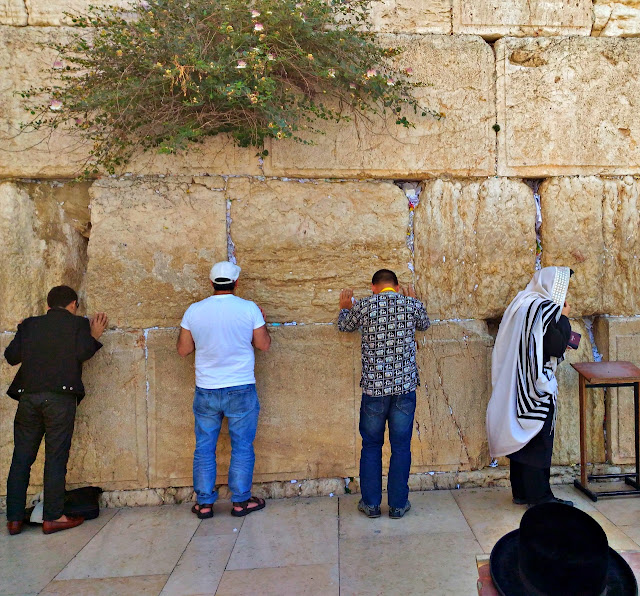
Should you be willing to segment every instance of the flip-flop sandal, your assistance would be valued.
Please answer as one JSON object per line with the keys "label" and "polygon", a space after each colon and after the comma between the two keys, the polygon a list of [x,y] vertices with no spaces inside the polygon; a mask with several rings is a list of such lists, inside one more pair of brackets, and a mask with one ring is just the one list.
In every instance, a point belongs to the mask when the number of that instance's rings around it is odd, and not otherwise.
{"label": "flip-flop sandal", "polygon": [[[264,508],[266,504],[264,499],[258,497],[252,496],[251,498],[245,501],[241,502],[233,502],[232,504],[234,508],[231,511],[231,515],[235,517],[242,517],[254,512],[260,510]],[[254,507],[249,507],[249,503],[255,503],[258,505]],[[236,511],[234,507],[242,507],[241,511]]]}
{"label": "flip-flop sandal", "polygon": [[[192,506],[191,511],[196,514],[199,519],[205,519],[212,518],[214,515],[213,508],[213,504],[204,504],[200,505],[196,503]],[[206,513],[202,513],[200,509],[210,509],[210,511]]]}

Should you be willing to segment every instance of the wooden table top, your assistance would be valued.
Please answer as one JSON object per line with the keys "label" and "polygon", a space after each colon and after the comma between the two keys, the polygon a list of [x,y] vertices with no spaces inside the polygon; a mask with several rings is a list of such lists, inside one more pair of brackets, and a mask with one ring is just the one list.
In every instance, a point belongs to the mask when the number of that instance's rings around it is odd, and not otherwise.
{"label": "wooden table top", "polygon": [[640,369],[634,364],[630,362],[620,361],[603,361],[601,362],[589,362],[573,363],[572,367],[580,373],[586,380],[589,384],[621,383],[640,382]]}

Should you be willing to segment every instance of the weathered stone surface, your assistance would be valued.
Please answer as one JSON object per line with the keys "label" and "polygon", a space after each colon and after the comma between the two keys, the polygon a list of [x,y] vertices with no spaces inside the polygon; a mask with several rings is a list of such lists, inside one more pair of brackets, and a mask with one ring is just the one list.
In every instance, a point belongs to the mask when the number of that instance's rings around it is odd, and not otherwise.
{"label": "weathered stone surface", "polygon": [[518,0],[514,1],[494,0],[453,0],[453,33],[476,34],[489,39],[496,39],[503,36],[578,35],[590,35],[592,20],[592,0],[577,0],[570,2],[559,0]]}
{"label": "weathered stone surface", "polygon": [[[634,446],[634,400],[632,388],[607,388],[605,400],[606,414],[607,455],[610,462],[616,464],[631,463],[635,461]],[[631,318],[599,317],[595,321],[594,329],[596,344],[604,360],[613,361],[629,361],[640,367],[640,344],[637,339],[640,334],[640,318]],[[591,390],[598,392],[602,401],[602,390]]]}
{"label": "weathered stone surface", "polygon": [[71,484],[95,484],[106,489],[134,489],[147,487],[147,412],[146,397],[144,336],[142,332],[109,331],[102,336],[103,347],[84,367],[83,379],[87,394],[78,407],[74,434],[68,467],[67,482]]}
{"label": "weathered stone surface", "polygon": [[130,162],[121,168],[122,173],[131,173],[141,175],[248,175],[260,176],[264,174],[262,167],[261,160],[257,155],[258,150],[254,147],[242,148],[235,146],[231,139],[225,135],[220,135],[209,139],[198,145],[194,145],[187,151],[181,151],[172,155],[159,154],[153,151],[148,152],[134,156]]}
{"label": "weathered stone surface", "polygon": [[440,470],[467,470],[481,468],[490,463],[485,426],[486,407],[491,393],[490,375],[491,371],[490,360],[494,339],[488,334],[486,322],[481,321],[460,322],[435,324],[419,338],[417,358],[422,384],[418,389],[415,430],[412,441],[412,472],[422,472]]}
{"label": "weathered stone surface", "polygon": [[597,36],[630,37],[640,36],[640,2],[637,0],[594,0],[593,7],[594,19],[592,35]]}
{"label": "weathered stone surface", "polygon": [[379,268],[389,268],[396,271],[403,282],[410,279],[408,265],[411,256],[405,242],[409,211],[405,194],[397,187],[390,183],[266,181],[230,179],[227,193],[231,201],[231,237],[234,242],[238,264],[243,268],[238,289],[242,296],[255,301],[264,308],[269,321],[328,322],[337,318],[340,288],[353,287],[362,295],[369,289],[371,276]]}
{"label": "weathered stone surface", "polygon": [[552,38],[522,39],[510,38],[498,40],[495,47],[497,59],[497,112],[500,129],[498,136],[498,175],[536,178],[572,174],[630,174],[640,172],[640,117],[635,107],[636,99],[640,93],[640,40],[585,37],[568,37],[560,39]]}
{"label": "weathered stone surface", "polygon": [[28,17],[24,1],[22,0],[0,0],[0,25],[25,26],[27,25]]}
{"label": "weathered stone surface", "polygon": [[568,297],[572,305],[572,314],[578,316],[597,314],[626,315],[640,313],[640,296],[637,290],[640,285],[640,181],[629,176],[621,179],[606,179],[595,177],[554,178],[544,181],[540,187],[542,215],[543,221],[541,230],[543,251],[543,265],[569,265],[576,273],[570,285]]}
{"label": "weathered stone surface", "polygon": [[[130,333],[115,331],[104,334],[101,340],[105,346],[84,367],[83,379],[88,393],[78,407],[67,475],[67,485],[95,484],[109,490],[142,488],[147,486],[146,401],[144,339],[141,332]],[[13,450],[13,421],[18,402],[6,397],[6,389],[19,368],[9,366],[3,358],[0,364],[0,437],[0,494],[6,494],[6,482]],[[30,494],[41,490],[44,459],[44,440],[38,458],[32,469]],[[9,334],[0,334],[0,355],[14,336]]]}
{"label": "weathered stone surface", "polygon": [[0,330],[14,330],[19,322],[26,317],[45,313],[47,292],[54,286],[64,284],[79,290],[86,265],[86,241],[74,227],[74,223],[59,203],[51,199],[48,192],[33,185],[5,182],[0,184],[0,251],[2,258],[0,265]]}
{"label": "weathered stone surface", "polygon": [[[325,326],[271,328],[273,340],[271,351],[257,356],[256,377],[261,409],[255,446],[256,462],[254,481],[355,476],[355,462],[356,404],[359,380],[354,372],[359,355],[359,346],[355,336],[338,333],[334,327]],[[192,405],[194,381],[193,359],[181,360],[175,352],[176,330],[150,330],[148,337],[150,486],[157,487],[192,485],[192,462],[194,445]],[[228,431],[224,423],[217,451],[219,483],[226,483],[230,450]]]}
{"label": "weathered stone surface", "polygon": [[429,314],[434,319],[469,318],[495,318],[501,316],[509,302],[528,283],[534,270],[536,241],[535,234],[535,206],[532,190],[522,181],[492,178],[480,181],[460,180],[437,180],[425,182],[415,214],[414,227],[415,266],[418,294],[426,302]]}
{"label": "weathered stone surface", "polygon": [[210,295],[209,270],[213,263],[227,258],[226,222],[226,206],[223,192],[209,189],[206,184],[216,179],[174,178],[154,181],[113,179],[96,182],[91,189],[92,232],[88,250],[89,259],[86,282],[89,311],[107,311],[113,326],[128,328],[177,325],[189,304]]}
{"label": "weathered stone surface", "polygon": [[307,146],[291,141],[278,141],[271,144],[270,155],[265,161],[265,172],[270,175],[325,177],[426,178],[445,173],[462,176],[493,175],[495,163],[495,134],[492,129],[495,122],[494,95],[494,57],[490,47],[481,38],[473,37],[392,35],[382,37],[382,43],[402,46],[405,50],[398,60],[400,68],[412,67],[414,79],[428,84],[416,90],[416,95],[422,105],[443,117],[406,115],[417,126],[409,130],[395,124],[395,117],[390,117],[384,122],[357,121],[337,124],[322,123],[327,136],[313,136],[316,145]]}
{"label": "weathered stone surface", "polygon": [[3,42],[0,46],[0,177],[45,178],[71,178],[81,171],[88,149],[80,145],[78,140],[62,130],[20,133],[19,123],[28,123],[32,117],[25,109],[27,103],[16,92],[50,84],[50,69],[57,55],[53,49],[43,48],[40,44],[49,46],[69,38],[72,29],[65,27],[0,27],[0,38]]}
{"label": "weathered stone surface", "polygon": [[89,5],[100,7],[107,7],[114,6],[125,7],[130,6],[130,2],[123,0],[24,0],[29,15],[28,24],[34,26],[49,26],[72,25],[72,20],[63,13],[70,13],[78,15],[84,15],[88,14]]}
{"label": "weathered stone surface", "polygon": [[[24,109],[27,103],[14,92],[48,85],[51,67],[58,54],[53,50],[43,49],[40,44],[48,46],[68,39],[73,31],[71,27],[13,27],[0,25],[0,90],[0,178],[73,178],[83,171],[90,147],[77,136],[61,130],[23,133],[19,134],[19,124],[28,122],[31,117]],[[231,174],[262,175],[261,165],[255,148],[242,149],[234,146],[228,138],[220,136],[211,139],[188,151],[169,156],[149,152],[135,157],[122,171],[138,174]],[[39,0],[31,18],[56,20],[67,2],[52,5],[47,0]],[[89,4],[81,0],[76,0],[76,6]],[[0,18],[3,11],[0,4]]]}
{"label": "weathered stone surface", "polygon": [[398,33],[434,33],[449,34],[451,30],[451,0],[382,0],[371,3],[371,21],[374,31]]}
{"label": "weathered stone surface", "polygon": [[[582,362],[593,361],[592,345],[587,330],[583,321],[579,319],[571,319],[571,328],[582,335],[579,350],[568,349],[565,353],[565,361],[558,366],[556,375],[559,384],[558,405],[553,458],[552,463],[556,465],[574,465],[580,462],[579,424],[579,394],[578,373],[570,365],[575,362]],[[589,390],[587,394],[587,408],[588,462],[605,462],[605,439],[603,429],[603,424],[605,412],[601,390]]]}

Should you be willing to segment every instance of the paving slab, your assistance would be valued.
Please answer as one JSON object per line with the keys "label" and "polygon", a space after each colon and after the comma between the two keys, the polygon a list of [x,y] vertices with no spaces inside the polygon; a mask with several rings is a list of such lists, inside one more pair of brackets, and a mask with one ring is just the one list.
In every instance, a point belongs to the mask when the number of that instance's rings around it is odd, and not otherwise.
{"label": "paving slab", "polygon": [[60,573],[56,579],[77,579],[166,574],[171,573],[199,525],[199,520],[190,510],[192,503],[176,506],[144,507],[120,510],[111,523],[75,557],[73,561]]}
{"label": "paving slab", "polygon": [[382,517],[375,519],[369,519],[356,509],[361,495],[351,495],[344,497],[340,497],[340,539],[370,538],[429,534],[438,533],[465,533],[472,536],[469,526],[452,495],[450,490],[437,491],[413,492],[409,496],[412,506],[411,510],[400,521],[388,518],[388,509],[387,505],[382,506]]}
{"label": "paving slab", "polygon": [[521,517],[526,510],[525,506],[512,504],[511,488],[497,488],[493,489],[464,489],[451,492],[466,519],[472,531],[485,553],[489,553],[500,537],[519,527]]}
{"label": "paving slab", "polygon": [[267,507],[262,511],[250,514],[246,518],[227,567],[228,570],[261,568],[311,564],[338,564],[338,500],[330,497],[305,499],[287,499],[280,501],[267,501]]}
{"label": "paving slab", "polygon": [[[344,539],[340,541],[340,596],[402,594],[403,596],[428,594],[430,596],[473,595],[476,589],[477,572],[475,560],[481,548],[475,538],[464,533],[440,533],[427,536],[417,535]],[[425,548],[429,544],[438,546],[434,548]]]}
{"label": "paving slab", "polygon": [[[11,594],[19,594],[23,596],[30,593],[37,593],[50,583],[56,576],[74,557],[116,514],[118,510],[106,510],[101,513],[99,518],[85,522],[80,526],[70,530],[49,535],[43,535],[40,527],[26,526],[20,535],[11,536],[3,529],[0,535],[0,569],[2,570],[0,582],[0,593],[4,596]],[[29,572],[24,572],[28,566]]]}
{"label": "paving slab", "polygon": [[336,596],[340,593],[338,568],[337,564],[323,564],[319,565],[300,565],[283,567],[243,570],[231,570],[225,572],[215,596],[243,596],[256,593],[256,586],[260,586],[259,591],[261,596],[280,596],[284,594],[290,594],[316,596]]}
{"label": "paving slab", "polygon": [[215,594],[236,541],[237,535],[230,535],[213,535],[197,538],[193,538],[182,555],[162,592],[162,596],[194,596],[202,594]]}
{"label": "paving slab", "polygon": [[121,577],[95,579],[57,580],[52,581],[40,594],[44,596],[120,596],[124,594],[134,594],[138,596],[158,596],[168,578],[168,575],[149,575],[145,576]]}

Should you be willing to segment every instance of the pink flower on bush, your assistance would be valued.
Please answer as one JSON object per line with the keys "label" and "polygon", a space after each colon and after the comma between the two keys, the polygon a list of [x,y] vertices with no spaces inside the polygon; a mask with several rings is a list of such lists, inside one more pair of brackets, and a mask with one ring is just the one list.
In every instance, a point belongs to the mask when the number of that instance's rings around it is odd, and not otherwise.
{"label": "pink flower on bush", "polygon": [[413,73],[412,67],[411,69],[410,67],[405,69],[405,73],[408,75],[412,75]]}
{"label": "pink flower on bush", "polygon": [[254,24],[254,31],[259,32],[264,30],[264,28],[263,24],[257,22],[257,23]]}
{"label": "pink flower on bush", "polygon": [[247,64],[244,60],[239,60],[238,59],[236,68],[238,69],[242,69],[246,68]]}
{"label": "pink flower on bush", "polygon": [[58,100],[52,100],[49,107],[51,111],[58,111],[62,109],[63,105],[62,101]]}
{"label": "pink flower on bush", "polygon": [[369,78],[373,77],[377,75],[377,70],[375,69],[368,69],[366,73],[366,77]]}
{"label": "pink flower on bush", "polygon": [[59,60],[55,60],[52,65],[53,69],[54,69],[58,70],[63,68],[63,63]]}
{"label": "pink flower on bush", "polygon": [[251,13],[252,18],[254,18],[254,19],[260,16],[261,13],[260,12],[256,10],[252,10]]}

